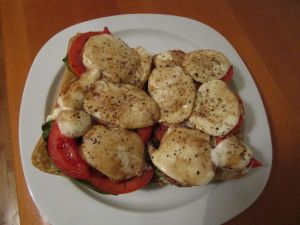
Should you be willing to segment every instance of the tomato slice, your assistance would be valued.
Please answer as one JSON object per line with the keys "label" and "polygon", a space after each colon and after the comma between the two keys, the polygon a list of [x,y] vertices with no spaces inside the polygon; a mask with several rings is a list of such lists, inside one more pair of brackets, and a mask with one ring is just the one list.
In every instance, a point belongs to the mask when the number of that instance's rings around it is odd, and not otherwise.
{"label": "tomato slice", "polygon": [[71,45],[68,50],[68,62],[71,69],[74,74],[79,77],[86,69],[82,62],[82,50],[85,44],[90,37],[100,34],[111,34],[111,33],[106,26],[102,32],[88,32],[80,34],[72,41]]}
{"label": "tomato slice", "polygon": [[253,168],[261,167],[263,164],[261,162],[254,158],[252,158],[251,162],[250,162],[248,167]]}
{"label": "tomato slice", "polygon": [[238,124],[232,129],[233,130],[228,133],[230,134],[234,134],[239,132],[244,121],[244,117],[241,115],[239,119]]}
{"label": "tomato slice", "polygon": [[109,31],[108,27],[105,26],[102,32],[104,34],[111,34],[110,29]]}
{"label": "tomato slice", "polygon": [[150,139],[152,134],[153,126],[149,126],[151,127],[148,127],[137,129],[137,133],[139,134],[142,139],[144,144],[147,144]]}
{"label": "tomato slice", "polygon": [[57,123],[54,121],[51,128],[48,140],[48,152],[50,157],[53,162],[64,174],[73,178],[81,179],[85,180],[89,180],[90,175],[89,168],[87,164],[81,157],[79,153],[79,148],[78,144],[75,139],[70,138],[63,135],[61,133]]}
{"label": "tomato slice", "polygon": [[221,77],[221,80],[227,83],[232,79],[233,75],[233,66],[231,65],[228,70],[226,74],[222,79]]}
{"label": "tomato slice", "polygon": [[125,181],[114,181],[110,179],[106,176],[95,170],[91,170],[91,176],[90,181],[93,185],[94,186],[101,191],[106,193],[117,194],[123,194],[135,191],[145,186],[150,182],[152,178],[154,173],[152,167],[148,167],[144,172],[142,176],[136,177],[133,178]]}
{"label": "tomato slice", "polygon": [[216,135],[215,140],[216,145],[220,143],[220,142],[226,138],[226,137],[217,136]]}
{"label": "tomato slice", "polygon": [[168,127],[164,125],[160,124],[158,128],[156,129],[154,133],[155,137],[158,141],[162,141],[161,140],[167,131],[168,129]]}
{"label": "tomato slice", "polygon": [[244,121],[244,117],[241,115],[239,119],[238,123],[229,133],[224,136],[216,136],[215,138],[216,144],[220,143],[223,140],[228,136],[234,134],[238,133]]}

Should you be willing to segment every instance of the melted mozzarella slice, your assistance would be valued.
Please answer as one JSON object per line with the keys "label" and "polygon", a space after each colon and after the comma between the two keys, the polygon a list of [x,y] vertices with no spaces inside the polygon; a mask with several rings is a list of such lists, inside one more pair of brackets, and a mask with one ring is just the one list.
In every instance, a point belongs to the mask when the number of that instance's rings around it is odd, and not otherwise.
{"label": "melted mozzarella slice", "polygon": [[181,67],[177,66],[175,67],[163,67],[154,69],[151,74],[148,81],[148,89],[150,94],[155,101],[158,105],[160,109],[160,117],[159,122],[164,123],[172,124],[176,123],[180,123],[189,117],[192,112],[195,99],[196,92],[194,84],[192,79],[189,75],[185,74]]}
{"label": "melted mozzarella slice", "polygon": [[117,180],[124,180],[140,175],[145,167],[144,152],[144,145],[142,140],[137,133],[120,128],[109,128],[99,125],[95,125],[84,136],[80,151],[83,158],[88,164],[112,179]]}
{"label": "melted mozzarella slice", "polygon": [[189,123],[194,127],[201,130],[206,133],[213,136],[224,136],[228,133],[237,125],[242,112],[239,101],[237,97],[229,88],[226,83],[220,80],[214,80],[205,83],[201,85],[198,91],[193,112],[189,119]]}
{"label": "melted mozzarella slice", "polygon": [[191,75],[195,81],[203,83],[212,80],[220,79],[226,75],[230,67],[230,62],[223,53],[213,50],[207,49],[202,50],[198,50],[187,53],[184,59],[183,64],[185,71]]}
{"label": "melted mozzarella slice", "polygon": [[60,130],[62,134],[68,137],[72,138],[76,138],[82,136],[87,132],[91,125],[91,120],[90,115],[88,115],[85,111],[77,110],[64,110],[59,113],[56,119],[57,122]]}
{"label": "melted mozzarella slice", "polygon": [[214,178],[214,168],[210,154],[211,147],[209,143],[209,136],[198,130],[183,128],[175,128],[168,131],[168,132],[164,137],[158,150],[152,151],[150,153],[151,158],[154,165],[167,175],[176,180],[185,186],[203,185],[208,183]]}
{"label": "melted mozzarella slice", "polygon": [[241,170],[246,168],[249,164],[250,163],[253,156],[252,152],[249,147],[245,145],[241,139],[235,136],[230,136],[220,142],[211,152],[212,161],[217,167],[224,168]]}
{"label": "melted mozzarella slice", "polygon": [[86,93],[92,86],[95,82],[97,80],[101,78],[101,73],[98,69],[94,69],[84,73],[80,76],[80,79],[73,81],[68,88],[65,93],[62,93],[58,98],[57,102],[61,109],[81,109]]}
{"label": "melted mozzarella slice", "polygon": [[136,67],[139,63],[140,59],[139,54],[135,50],[131,48],[123,41],[119,38],[106,34],[102,34],[100,35],[96,35],[89,38],[84,47],[82,56],[83,58],[83,63],[89,71],[91,69],[97,68],[101,70],[104,77],[114,82],[119,82],[123,83],[127,81],[128,77],[129,77],[136,73]]}
{"label": "melted mozzarella slice", "polygon": [[128,77],[127,83],[131,84],[140,88],[142,88],[148,79],[150,72],[151,67],[152,59],[151,55],[147,52],[147,50],[141,47],[134,48],[134,50],[138,53],[140,58],[140,62],[137,67],[136,73]]}
{"label": "melted mozzarella slice", "polygon": [[147,93],[135,86],[124,84],[118,84],[105,81],[97,81],[94,88],[86,96],[83,106],[86,111],[104,123],[115,125],[122,128],[130,128],[130,129],[147,127],[152,125],[159,119],[159,109],[154,101]]}
{"label": "melted mozzarella slice", "polygon": [[155,67],[168,67],[177,66],[181,66],[185,55],[185,52],[184,52],[180,50],[167,50],[169,51],[163,52],[154,56],[153,61]]}
{"label": "melted mozzarella slice", "polygon": [[66,92],[59,96],[57,100],[58,105],[63,109],[81,109],[85,95],[85,93],[84,89],[81,85],[79,80],[74,80],[76,81],[72,82]]}
{"label": "melted mozzarella slice", "polygon": [[51,114],[48,115],[46,119],[46,122],[48,122],[56,119],[60,112],[64,110],[65,109],[59,108],[54,108],[54,109]]}
{"label": "melted mozzarella slice", "polygon": [[82,73],[79,80],[81,85],[84,89],[85,90],[87,90],[91,88],[95,82],[101,78],[101,71],[99,69],[95,68],[96,69],[92,69],[86,72]]}

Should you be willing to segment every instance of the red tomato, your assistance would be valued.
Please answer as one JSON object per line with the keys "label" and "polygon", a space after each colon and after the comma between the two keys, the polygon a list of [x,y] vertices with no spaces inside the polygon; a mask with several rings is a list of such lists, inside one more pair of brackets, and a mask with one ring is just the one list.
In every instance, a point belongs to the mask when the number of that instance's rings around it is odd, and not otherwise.
{"label": "red tomato", "polygon": [[168,127],[164,125],[158,125],[160,126],[156,129],[154,135],[155,133],[155,138],[160,141],[161,141],[161,140],[168,129]]}
{"label": "red tomato", "polygon": [[117,194],[123,194],[135,191],[147,185],[151,180],[153,176],[153,170],[150,166],[150,168],[145,170],[142,176],[136,177],[133,178],[125,181],[114,181],[105,176],[99,172],[95,170],[91,170],[91,176],[90,181],[93,185],[94,186],[101,191],[106,193]]}
{"label": "red tomato", "polygon": [[150,139],[152,134],[153,126],[149,126],[151,127],[148,127],[137,129],[137,133],[139,134],[142,139],[144,144],[147,144]]}
{"label": "red tomato", "polygon": [[56,166],[66,175],[75,178],[79,179],[88,180],[90,176],[89,169],[87,164],[81,157],[79,153],[79,148],[78,144],[75,139],[70,138],[63,135],[61,133],[57,123],[54,121],[52,125],[48,140],[48,152],[51,159]]}
{"label": "red tomato", "polygon": [[106,26],[102,32],[88,32],[80,34],[72,41],[71,45],[68,50],[68,62],[71,69],[73,73],[79,77],[86,69],[82,62],[82,50],[85,44],[90,37],[93,36],[100,34],[111,34],[111,33]]}
{"label": "red tomato", "polygon": [[239,119],[238,123],[229,133],[224,136],[219,136],[215,137],[216,144],[220,143],[223,140],[228,136],[234,134],[238,133],[243,123],[244,119],[245,118],[241,115]]}
{"label": "red tomato", "polygon": [[229,134],[233,134],[239,132],[239,130],[240,130],[242,125],[244,121],[244,117],[241,115],[239,119],[238,124],[231,130]]}
{"label": "red tomato", "polygon": [[251,168],[255,168],[260,167],[263,165],[261,162],[254,158],[253,157],[250,163],[249,164],[250,169]]}
{"label": "red tomato", "polygon": [[215,139],[216,145],[220,143],[220,142],[226,138],[227,137],[216,136]]}
{"label": "red tomato", "polygon": [[110,29],[109,31],[108,27],[104,27],[103,31],[101,32],[104,34],[111,34]]}
{"label": "red tomato", "polygon": [[233,66],[231,65],[228,70],[226,75],[222,78],[220,79],[223,81],[227,83],[232,79],[233,75]]}

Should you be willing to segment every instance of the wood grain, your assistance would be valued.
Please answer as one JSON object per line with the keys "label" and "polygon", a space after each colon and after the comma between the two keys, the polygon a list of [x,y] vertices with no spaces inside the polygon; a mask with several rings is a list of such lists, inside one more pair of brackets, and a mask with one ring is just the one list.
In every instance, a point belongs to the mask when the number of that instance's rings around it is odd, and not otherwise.
{"label": "wood grain", "polygon": [[[0,210],[0,225],[18,225],[18,209],[16,195],[16,188],[14,172],[13,163],[12,151],[12,147],[11,140],[9,135],[10,131],[10,127],[8,119],[8,111],[7,96],[5,84],[4,70],[3,65],[3,61],[2,44],[0,47],[0,103],[0,122],[1,126],[0,135],[0,203],[1,201]],[[0,40],[2,40],[1,33],[0,35]]]}
{"label": "wood grain", "polygon": [[137,0],[127,1],[123,0],[107,1],[90,0],[86,1],[72,0],[59,1],[17,0],[2,1],[1,8],[1,27],[3,35],[5,72],[10,119],[11,133],[20,216],[22,224],[47,224],[39,214],[29,194],[26,186],[19,156],[18,135],[18,115],[22,91],[29,69],[34,57],[43,44],[52,36],[64,28],[82,21],[112,15],[130,13],[158,13],[171,14],[189,17],[203,22],[213,27],[224,35],[234,46],[247,65],[261,93],[267,112],[272,134],[274,159],[271,177],[264,191],[257,201],[248,209],[240,215],[228,222],[227,224],[286,224],[291,225],[300,223],[300,178],[299,174],[300,166],[299,162],[300,156],[299,148],[300,126],[298,97],[300,86],[300,42],[300,31],[299,27],[300,15],[300,1],[243,0],[205,1],[187,0],[183,1],[175,0]]}
{"label": "wood grain", "polygon": [[[261,58],[267,71],[251,71],[262,94],[267,111],[271,128],[273,143],[273,166],[271,176],[267,186],[262,196],[258,199],[257,203],[248,209],[246,213],[255,217],[259,217],[266,224],[298,224],[300,221],[300,178],[299,174],[294,171],[300,171],[300,166],[298,162],[300,155],[297,151],[300,146],[298,140],[300,136],[299,111],[298,97],[300,85],[299,79],[300,69],[300,45],[299,41],[300,35],[300,31],[298,23],[300,14],[300,4],[296,1],[251,1],[259,10],[249,10],[249,5],[241,1],[228,1],[230,7],[244,30],[247,31],[247,35]],[[237,224],[244,224],[243,216],[241,216],[233,220]],[[255,68],[255,65],[248,64],[249,68]]]}

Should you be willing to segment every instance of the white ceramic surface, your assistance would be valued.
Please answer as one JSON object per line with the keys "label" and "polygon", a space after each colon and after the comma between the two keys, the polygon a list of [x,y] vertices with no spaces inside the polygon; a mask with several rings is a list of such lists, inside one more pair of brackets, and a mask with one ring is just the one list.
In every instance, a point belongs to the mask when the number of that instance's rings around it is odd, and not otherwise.
{"label": "white ceramic surface", "polygon": [[[183,225],[220,224],[230,219],[240,213],[252,204],[260,194],[265,186],[270,173],[272,161],[272,151],[271,140],[267,118],[259,92],[247,68],[238,54],[228,41],[216,31],[204,24],[187,18],[165,15],[143,14],[133,14],[107,17],[84,22],[70,27],[58,33],[47,42],[38,53],[33,63],[28,76],[23,94],[20,114],[19,133],[19,139],[22,163],[27,184],[34,200],[42,215],[46,217],[53,225],[64,225],[79,224],[92,225],[96,224],[149,225],[161,224]],[[68,179],[58,176],[50,175],[37,170],[31,163],[31,154],[37,141],[41,134],[41,126],[49,109],[49,103],[53,98],[52,93],[59,81],[63,66],[62,58],[65,56],[68,42],[71,37],[78,32],[84,32],[94,30],[100,30],[107,25],[114,35],[121,37],[132,47],[141,45],[154,54],[169,49],[180,49],[187,51],[202,48],[209,48],[221,51],[229,58],[234,67],[234,77],[231,85],[239,94],[243,100],[245,106],[246,118],[243,131],[247,142],[252,148],[257,158],[265,165],[261,168],[253,170],[244,178],[201,187],[185,188],[180,188],[168,186],[161,188],[151,187],[132,193],[118,196],[100,195],[75,184]]]}

